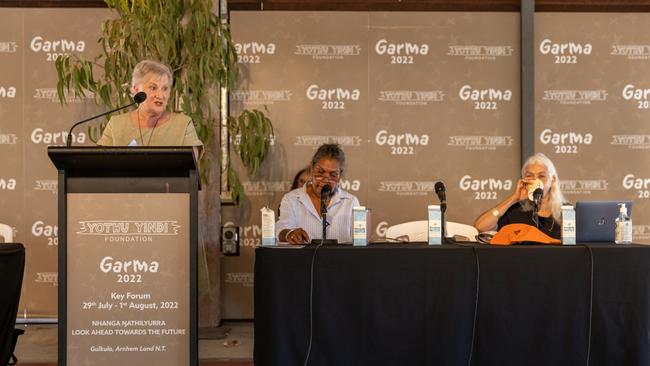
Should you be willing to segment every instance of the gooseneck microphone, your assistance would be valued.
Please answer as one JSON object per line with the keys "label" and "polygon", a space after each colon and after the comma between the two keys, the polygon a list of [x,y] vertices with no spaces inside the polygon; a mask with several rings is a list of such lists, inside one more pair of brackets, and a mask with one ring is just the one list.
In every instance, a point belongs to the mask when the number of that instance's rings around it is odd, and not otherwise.
{"label": "gooseneck microphone", "polygon": [[533,201],[536,209],[539,210],[540,204],[541,204],[541,200],[543,196],[543,189],[541,188],[536,188],[533,193]]}
{"label": "gooseneck microphone", "polygon": [[322,218],[322,241],[326,240],[326,230],[328,225],[327,218],[327,200],[331,193],[332,189],[331,185],[326,185],[322,187],[320,197],[320,211]]}
{"label": "gooseneck microphone", "polygon": [[69,147],[72,145],[72,132],[75,127],[82,124],[95,119],[121,110],[132,106],[136,104],[139,104],[146,100],[147,96],[146,93],[141,91],[135,94],[133,98],[134,102],[129,104],[106,112],[75,123],[69,130],[67,137],[67,141],[66,146]]}
{"label": "gooseneck microphone", "polygon": [[445,212],[446,208],[446,188],[443,182],[439,181],[435,183],[434,188],[437,195],[440,201],[441,209],[442,212]]}

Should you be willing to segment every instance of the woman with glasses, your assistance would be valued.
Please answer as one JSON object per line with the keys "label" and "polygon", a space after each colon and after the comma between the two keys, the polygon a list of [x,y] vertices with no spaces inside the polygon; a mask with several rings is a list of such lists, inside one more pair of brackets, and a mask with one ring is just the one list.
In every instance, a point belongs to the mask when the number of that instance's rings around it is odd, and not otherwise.
{"label": "woman with glasses", "polygon": [[322,239],[321,194],[325,186],[330,186],[330,193],[324,197],[327,210],[327,239],[335,239],[340,243],[349,243],[353,240],[351,236],[352,220],[352,208],[360,205],[357,197],[337,187],[345,168],[345,155],[338,144],[324,144],[318,148],[311,161],[309,181],[304,185],[285,194],[280,204],[280,216],[276,226],[279,241],[294,244],[303,244],[308,243],[313,239]]}

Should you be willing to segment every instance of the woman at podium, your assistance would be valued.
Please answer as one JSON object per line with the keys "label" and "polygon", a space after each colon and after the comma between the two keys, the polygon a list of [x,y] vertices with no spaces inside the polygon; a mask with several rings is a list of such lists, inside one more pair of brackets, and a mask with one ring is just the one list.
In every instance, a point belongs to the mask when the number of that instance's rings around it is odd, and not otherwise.
{"label": "woman at podium", "polygon": [[132,93],[146,92],[146,99],[133,111],[112,117],[109,121],[102,135],[97,144],[103,146],[193,146],[198,158],[203,145],[197,134],[191,119],[182,113],[174,113],[167,110],[173,78],[171,71],[166,65],[151,60],[143,60],[136,65],[132,74],[131,89]]}
{"label": "woman at podium", "polygon": [[337,186],[345,170],[345,155],[338,144],[325,144],[320,146],[312,158],[310,166],[309,179],[306,184],[285,194],[280,205],[280,216],[276,226],[279,241],[294,244],[301,244],[308,243],[313,239],[322,239],[322,231],[323,223],[322,219],[321,200],[323,200],[326,209],[327,239],[335,239],[340,243],[351,243],[352,215],[352,208],[359,205],[358,198]]}
{"label": "woman at podium", "polygon": [[522,178],[518,180],[513,193],[503,201],[482,214],[475,220],[474,225],[479,232],[496,231],[509,224],[521,223],[535,226],[551,238],[561,239],[561,206],[565,200],[559,186],[559,179],[555,166],[549,158],[540,152],[527,159],[522,168]]}

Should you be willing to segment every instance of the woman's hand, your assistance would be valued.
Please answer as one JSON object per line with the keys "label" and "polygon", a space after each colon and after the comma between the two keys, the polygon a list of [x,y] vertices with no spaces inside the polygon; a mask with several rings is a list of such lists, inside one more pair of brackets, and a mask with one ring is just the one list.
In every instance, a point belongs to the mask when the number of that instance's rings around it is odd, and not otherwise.
{"label": "woman's hand", "polygon": [[286,241],[290,243],[291,244],[305,244],[310,242],[310,240],[309,236],[305,230],[301,228],[297,228],[289,231],[286,235]]}
{"label": "woman's hand", "polygon": [[528,199],[528,185],[533,183],[537,180],[534,178],[523,178],[518,180],[516,188],[511,197],[513,203]]}

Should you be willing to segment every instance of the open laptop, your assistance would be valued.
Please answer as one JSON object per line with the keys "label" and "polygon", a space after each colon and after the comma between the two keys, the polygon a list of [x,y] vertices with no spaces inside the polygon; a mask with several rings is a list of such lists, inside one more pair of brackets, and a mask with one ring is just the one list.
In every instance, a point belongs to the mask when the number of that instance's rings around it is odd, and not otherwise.
{"label": "open laptop", "polygon": [[628,214],[631,218],[632,208],[632,202],[629,200],[622,200],[618,201],[576,201],[576,240],[578,243],[583,242],[614,242],[615,234],[615,220],[619,214],[619,203],[625,203]]}

